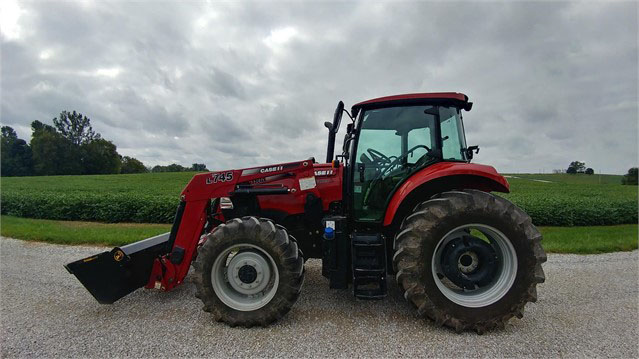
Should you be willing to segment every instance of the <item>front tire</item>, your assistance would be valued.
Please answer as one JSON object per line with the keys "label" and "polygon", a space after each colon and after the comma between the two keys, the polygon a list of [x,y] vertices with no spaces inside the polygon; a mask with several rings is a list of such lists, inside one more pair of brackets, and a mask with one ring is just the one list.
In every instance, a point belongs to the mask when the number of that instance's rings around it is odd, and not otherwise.
{"label": "front tire", "polygon": [[542,237],[527,214],[507,200],[482,191],[465,190],[461,191],[444,192],[421,204],[404,220],[395,241],[395,253],[393,259],[397,281],[406,299],[417,307],[419,314],[458,331],[472,329],[479,333],[496,328],[503,328],[508,320],[514,316],[522,317],[525,303],[537,301],[536,284],[544,282],[545,278],[541,264],[547,260],[540,242]]}
{"label": "front tire", "polygon": [[203,310],[211,313],[215,320],[227,323],[231,326],[266,326],[284,316],[291,308],[299,296],[304,277],[303,258],[294,238],[288,234],[284,227],[277,225],[270,220],[252,217],[235,218],[215,228],[198,251],[198,256],[194,263],[195,275],[196,295],[204,304]]}

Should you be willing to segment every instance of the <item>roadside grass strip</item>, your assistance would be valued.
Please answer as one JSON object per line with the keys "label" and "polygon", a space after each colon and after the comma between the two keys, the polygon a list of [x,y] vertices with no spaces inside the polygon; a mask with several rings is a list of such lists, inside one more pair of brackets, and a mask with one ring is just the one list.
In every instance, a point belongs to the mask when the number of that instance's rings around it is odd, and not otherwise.
{"label": "roadside grass strip", "polygon": [[2,236],[19,239],[61,244],[74,244],[116,246],[120,246],[170,231],[170,225],[162,224],[122,223],[113,224],[76,221],[64,221],[20,218],[9,216],[0,216],[0,232]]}
{"label": "roadside grass strip", "polygon": [[[83,244],[113,246],[120,246],[170,231],[170,225],[162,224],[121,223],[111,224],[89,222],[30,219],[7,216],[0,216],[0,231],[2,236],[26,240],[38,241],[61,244]],[[628,225],[575,227],[539,227],[544,237],[542,244],[546,252],[557,253],[591,254],[633,250],[638,248],[638,225],[633,223]]]}

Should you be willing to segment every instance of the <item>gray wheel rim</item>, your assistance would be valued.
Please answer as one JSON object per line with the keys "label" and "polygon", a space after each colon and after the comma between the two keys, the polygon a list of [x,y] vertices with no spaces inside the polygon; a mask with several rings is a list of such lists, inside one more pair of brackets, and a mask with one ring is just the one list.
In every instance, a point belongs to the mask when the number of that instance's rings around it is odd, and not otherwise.
{"label": "gray wheel rim", "polygon": [[[518,265],[517,256],[514,247],[508,238],[500,231],[490,226],[482,224],[467,224],[456,228],[446,234],[439,242],[436,247],[431,261],[433,277],[438,288],[443,295],[454,303],[465,307],[476,308],[489,306],[502,298],[510,289],[515,281]],[[458,237],[461,233],[469,231],[473,229],[479,231],[489,240],[491,245],[495,250],[499,261],[496,275],[490,284],[473,290],[464,290],[450,283],[445,277],[440,279],[438,273],[443,276],[444,272],[441,267],[441,257],[443,249],[448,242]]]}
{"label": "gray wheel rim", "polygon": [[[276,263],[268,253],[259,247],[251,244],[238,244],[225,249],[214,261],[211,271],[211,284],[216,295],[226,306],[239,311],[253,311],[261,308],[268,304],[276,294],[279,284],[279,274]],[[247,283],[242,281],[239,273],[242,268],[253,268],[254,280]]]}

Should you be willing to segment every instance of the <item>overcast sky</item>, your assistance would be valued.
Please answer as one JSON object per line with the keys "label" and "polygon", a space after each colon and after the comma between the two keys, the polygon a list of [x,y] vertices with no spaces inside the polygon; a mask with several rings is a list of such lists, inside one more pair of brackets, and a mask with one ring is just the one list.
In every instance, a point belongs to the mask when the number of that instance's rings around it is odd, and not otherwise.
{"label": "overcast sky", "polygon": [[48,123],[63,110],[77,110],[91,118],[94,129],[116,144],[119,152],[142,160],[146,165],[206,163],[209,169],[238,168],[304,159],[312,156],[324,161],[327,132],[322,123],[331,119],[337,100],[344,100],[347,108],[361,100],[400,93],[448,91],[463,92],[475,103],[472,111],[464,115],[468,143],[482,147],[474,162],[490,164],[502,172],[549,172],[556,168],[566,168],[572,160],[580,160],[601,173],[624,173],[638,162],[638,53],[637,2],[531,2],[521,3],[499,2],[325,2],[321,3],[275,2],[243,3],[195,2],[25,2],[3,1],[0,10],[1,50],[1,123],[15,128],[20,137],[30,140],[30,124],[34,119]]}

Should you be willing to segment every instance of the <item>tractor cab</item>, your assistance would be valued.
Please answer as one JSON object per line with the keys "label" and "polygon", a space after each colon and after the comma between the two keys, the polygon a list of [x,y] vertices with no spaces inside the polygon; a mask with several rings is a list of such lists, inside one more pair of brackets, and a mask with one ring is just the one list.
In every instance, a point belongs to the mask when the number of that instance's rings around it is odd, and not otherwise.
{"label": "tractor cab", "polygon": [[[445,176],[445,189],[454,189],[455,183],[460,177],[448,177],[446,169],[438,169],[433,165],[457,164],[457,169],[466,168],[477,146],[467,147],[462,119],[462,110],[470,111],[472,104],[465,95],[457,93],[431,93],[391,96],[366,101],[353,105],[351,113],[345,112],[343,102],[339,102],[332,121],[324,124],[329,130],[327,161],[332,163],[335,139],[344,111],[353,121],[347,125],[341,154],[335,157],[344,163],[342,214],[328,220],[350,236],[350,249],[330,242],[325,246],[324,267],[331,266],[331,258],[340,258],[334,253],[351,252],[351,262],[344,261],[324,270],[333,288],[346,288],[349,281],[352,285],[354,294],[360,298],[380,298],[386,294],[386,273],[393,254],[392,246],[389,240],[398,232],[399,222],[417,203],[443,189],[430,183],[421,187],[415,186],[407,190],[413,183],[428,182],[428,177],[423,171],[428,168],[433,168],[432,173]],[[336,240],[335,243],[349,244],[347,240]]]}
{"label": "tractor cab", "polygon": [[[476,147],[467,148],[462,119],[462,110],[470,110],[472,106],[465,95],[457,93],[431,93],[392,96],[375,99],[353,105],[352,114],[353,123],[348,125],[341,156],[347,168],[346,189],[350,194],[353,219],[363,222],[379,222],[385,214],[389,197],[399,185],[419,170],[439,162],[469,162]],[[333,123],[326,124],[330,130],[327,162],[331,162],[335,137],[344,109],[341,101],[336,110]]]}

